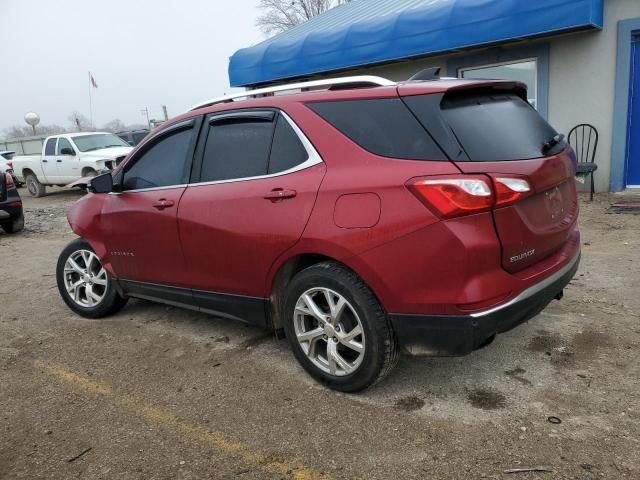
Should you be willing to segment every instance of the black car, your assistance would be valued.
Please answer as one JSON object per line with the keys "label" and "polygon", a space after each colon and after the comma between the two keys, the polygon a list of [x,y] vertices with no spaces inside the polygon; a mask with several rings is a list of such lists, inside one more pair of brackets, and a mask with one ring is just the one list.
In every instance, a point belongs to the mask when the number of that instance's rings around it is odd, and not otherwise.
{"label": "black car", "polygon": [[0,172],[0,227],[7,233],[14,233],[20,231],[24,228],[24,219],[22,202],[13,179],[11,175],[4,172]]}
{"label": "black car", "polygon": [[150,130],[146,129],[142,129],[138,130],[126,131],[116,133],[117,136],[128,143],[132,146],[135,146],[143,140]]}

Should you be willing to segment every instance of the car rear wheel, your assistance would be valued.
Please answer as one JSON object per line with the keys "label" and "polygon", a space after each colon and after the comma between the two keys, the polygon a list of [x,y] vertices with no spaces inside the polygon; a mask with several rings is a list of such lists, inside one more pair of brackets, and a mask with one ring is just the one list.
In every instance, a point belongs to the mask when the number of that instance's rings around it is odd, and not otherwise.
{"label": "car rear wheel", "polygon": [[46,186],[39,182],[35,174],[27,174],[25,180],[28,192],[30,193],[30,195],[38,198],[44,196],[46,192]]}
{"label": "car rear wheel", "polygon": [[56,273],[58,289],[65,303],[76,313],[87,318],[100,318],[114,313],[121,309],[127,302],[127,298],[120,296],[111,277],[101,264],[96,254],[87,242],[81,239],[76,239],[66,246],[58,258]]}
{"label": "car rear wheel", "polygon": [[22,212],[21,212],[18,218],[17,218],[11,222],[2,224],[1,226],[4,231],[9,234],[18,232],[24,229],[24,216]]}
{"label": "car rear wheel", "polygon": [[347,392],[354,392],[362,390],[384,378],[397,363],[399,353],[396,339],[389,320],[371,291],[354,272],[336,262],[324,262],[307,268],[294,277],[288,287],[285,302],[285,329],[288,340],[296,358],[312,377],[331,388]]}

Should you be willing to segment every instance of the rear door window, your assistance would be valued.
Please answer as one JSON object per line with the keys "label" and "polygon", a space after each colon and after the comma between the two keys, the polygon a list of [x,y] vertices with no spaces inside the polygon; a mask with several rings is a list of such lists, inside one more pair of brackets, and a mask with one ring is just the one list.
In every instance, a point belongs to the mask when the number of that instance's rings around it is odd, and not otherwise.
{"label": "rear door window", "polygon": [[248,117],[225,121],[212,122],[209,126],[209,130],[204,149],[202,168],[200,182],[219,181],[246,178],[267,175],[269,156],[274,129],[274,122],[270,120],[256,120]]}
{"label": "rear door window", "polygon": [[45,151],[45,156],[51,156],[55,155],[56,143],[57,138],[51,138],[46,142]]}
{"label": "rear door window", "polygon": [[399,98],[386,98],[383,99],[355,100],[311,103],[307,104],[308,107],[361,147],[370,152],[381,156],[400,159],[421,160],[448,160],[429,134]]}
{"label": "rear door window", "polygon": [[[557,132],[547,123],[531,105],[514,93],[478,91],[480,92],[452,92],[445,95],[440,104],[439,114],[471,161],[505,161],[531,159],[560,152],[566,145],[563,141],[548,151],[544,151],[544,145],[556,136]],[[439,115],[434,110],[427,96],[405,97],[406,103],[420,121],[425,125],[434,124],[433,115]],[[446,138],[438,139],[442,145],[448,142]]]}

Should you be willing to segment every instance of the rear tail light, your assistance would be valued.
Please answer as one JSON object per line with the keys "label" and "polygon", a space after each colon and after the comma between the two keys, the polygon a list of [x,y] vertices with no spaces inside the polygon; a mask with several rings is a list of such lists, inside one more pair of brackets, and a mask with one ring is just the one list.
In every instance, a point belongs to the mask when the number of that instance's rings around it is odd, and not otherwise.
{"label": "rear tail light", "polygon": [[531,193],[531,188],[529,183],[526,179],[519,177],[502,176],[493,178],[483,175],[458,175],[452,176],[423,177],[411,180],[406,184],[409,190],[423,203],[442,218],[450,218],[487,211],[495,207],[502,207],[518,201]]}
{"label": "rear tail light", "polygon": [[7,173],[5,173],[6,185],[7,189],[16,187],[15,186],[15,184],[11,175]]}
{"label": "rear tail light", "polygon": [[527,196],[531,193],[531,188],[529,183],[526,179],[517,177],[493,177],[496,197],[496,206],[505,206],[516,202]]}
{"label": "rear tail light", "polygon": [[8,169],[12,169],[13,171],[13,163],[10,161],[6,162],[6,164]]}

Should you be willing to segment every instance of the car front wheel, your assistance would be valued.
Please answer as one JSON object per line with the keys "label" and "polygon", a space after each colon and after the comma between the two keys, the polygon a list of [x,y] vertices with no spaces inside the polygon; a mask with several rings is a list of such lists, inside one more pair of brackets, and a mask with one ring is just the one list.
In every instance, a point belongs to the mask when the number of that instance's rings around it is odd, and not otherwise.
{"label": "car front wheel", "polygon": [[295,356],[308,373],[317,380],[331,388],[347,392],[356,392],[364,389],[385,377],[397,363],[398,349],[394,333],[387,317],[373,293],[355,273],[342,265],[334,262],[323,262],[310,267],[297,274],[289,284],[285,302],[285,326],[286,335]]}
{"label": "car front wheel", "polygon": [[100,318],[114,313],[121,309],[127,302],[127,298],[121,297],[118,293],[113,280],[109,274],[104,268],[90,245],[82,239],[76,239],[66,246],[59,256],[56,272],[57,283],[60,294],[71,310],[80,315],[87,318]]}

